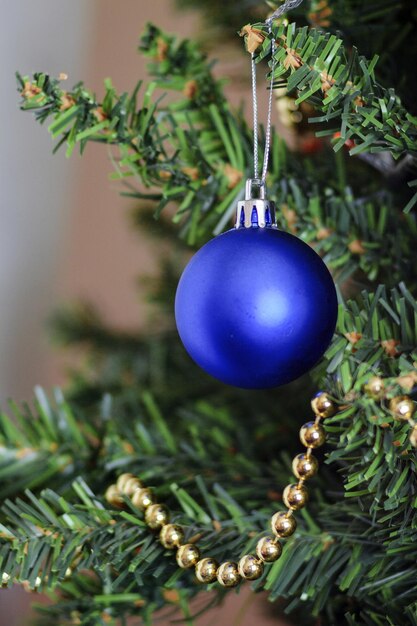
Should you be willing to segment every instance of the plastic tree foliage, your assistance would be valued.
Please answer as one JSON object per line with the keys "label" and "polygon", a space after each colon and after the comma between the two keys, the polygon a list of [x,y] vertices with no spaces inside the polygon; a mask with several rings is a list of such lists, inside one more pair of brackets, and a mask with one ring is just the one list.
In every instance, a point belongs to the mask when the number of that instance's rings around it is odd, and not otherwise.
{"label": "plastic tree foliage", "polygon": [[[416,222],[413,214],[417,133],[414,63],[416,56],[416,10],[412,2],[323,0],[301,4],[289,21],[275,21],[271,35],[263,25],[258,3],[245,3],[255,11],[246,39],[254,32],[260,41],[254,55],[266,74],[271,70],[270,38],[276,38],[274,87],[284,87],[296,102],[310,105],[319,148],[311,155],[292,153],[274,130],[267,189],[278,207],[279,225],[309,242],[323,257],[338,282],[341,302],[337,330],[323,361],[306,378],[274,391],[254,392],[225,387],[196,368],[178,341],[172,318],[174,289],[188,252],[228,227],[252,166],[252,132],[244,111],[231,108],[206,56],[194,40],[181,41],[149,24],[140,40],[139,51],[149,58],[149,75],[130,92],[119,94],[108,79],[100,101],[81,82],[69,89],[49,75],[18,76],[23,108],[47,126],[58,147],[83,152],[92,140],[111,148],[114,178],[120,180],[122,193],[139,201],[133,227],[148,228],[149,236],[169,238],[175,251],[164,255],[160,280],[149,286],[155,313],[146,331],[130,334],[113,331],[88,304],[63,309],[52,318],[53,334],[62,344],[87,346],[89,362],[73,372],[68,388],[49,393],[37,388],[34,401],[27,405],[12,404],[0,417],[1,472],[0,569],[5,587],[17,583],[53,595],[53,604],[39,608],[39,624],[123,624],[133,615],[138,623],[151,624],[157,610],[193,624],[194,617],[222,599],[227,590],[197,585],[192,572],[181,569],[146,526],[140,513],[126,497],[120,508],[109,504],[103,494],[123,471],[139,475],[171,509],[174,520],[186,527],[186,538],[198,538],[200,547],[219,561],[251,552],[274,511],[282,509],[282,490],[291,478],[291,457],[299,451],[298,430],[312,416],[308,398],[320,388],[329,392],[339,411],[324,422],[328,437],[319,474],[311,481],[309,506],[298,514],[297,532],[287,540],[282,557],[252,585],[254,592],[262,590],[298,624],[417,626],[417,495],[415,437],[409,422],[397,419],[389,399],[405,395],[413,399],[417,381]],[[221,37],[234,35],[229,26],[246,13],[238,3],[220,12],[227,3],[187,2],[205,10]],[[369,380],[381,379],[382,391],[373,393]]]}

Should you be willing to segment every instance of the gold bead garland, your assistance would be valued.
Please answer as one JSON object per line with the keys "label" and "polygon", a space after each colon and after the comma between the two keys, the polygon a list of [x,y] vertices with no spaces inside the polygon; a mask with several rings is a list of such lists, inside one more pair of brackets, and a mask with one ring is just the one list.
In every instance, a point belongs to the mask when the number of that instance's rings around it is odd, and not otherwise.
{"label": "gold bead garland", "polygon": [[[258,541],[254,553],[243,555],[238,562],[226,561],[220,564],[212,557],[202,557],[199,548],[193,543],[184,543],[184,530],[180,525],[171,523],[169,510],[166,506],[158,503],[152,491],[143,485],[139,479],[131,474],[122,474],[117,480],[116,484],[109,487],[105,496],[109,504],[118,507],[123,506],[123,496],[129,497],[133,505],[144,512],[145,521],[149,528],[159,532],[159,540],[166,549],[176,550],[176,560],[179,567],[185,569],[195,568],[196,577],[199,582],[207,584],[217,581],[222,587],[234,587],[244,580],[256,580],[262,576],[265,564],[275,562],[282,554],[282,545],[280,539],[290,537],[296,531],[296,521],[292,513],[304,507],[308,499],[308,494],[304,482],[318,472],[318,462],[311,451],[325,443],[325,432],[320,421],[335,414],[337,408],[327,393],[321,392],[312,399],[312,407],[315,414],[315,419],[303,425],[300,431],[300,439],[307,450],[294,458],[292,468],[298,482],[288,485],[283,491],[283,501],[288,510],[275,512],[270,523],[273,535],[262,536]],[[405,404],[401,404],[400,411],[406,411]]]}
{"label": "gold bead garland", "polygon": [[310,449],[319,447],[323,445],[325,441],[325,432],[323,428],[320,424],[315,421],[305,423],[300,430],[300,438],[303,445]]}
{"label": "gold bead garland", "polygon": [[148,526],[153,530],[160,529],[167,524],[168,524],[170,515],[168,510],[165,505],[157,504],[152,504],[146,508],[145,513],[145,521]]}
{"label": "gold bead garland", "polygon": [[274,514],[271,519],[271,528],[273,533],[278,536],[284,538],[291,536],[295,532],[296,528],[296,522],[294,517],[284,512],[279,511]]}
{"label": "gold bead garland", "polygon": [[273,537],[269,536],[265,536],[260,539],[257,544],[256,549],[256,553],[260,560],[267,563],[273,562],[277,560],[281,555],[282,551],[282,544]]}
{"label": "gold bead garland", "polygon": [[317,460],[312,454],[308,455],[305,453],[301,453],[294,458],[292,465],[293,472],[295,476],[299,479],[303,478],[308,479],[312,477],[317,473],[319,465]]}
{"label": "gold bead garland", "polygon": [[238,565],[238,570],[241,577],[247,580],[253,580],[257,579],[262,575],[264,567],[263,562],[252,555],[246,555],[240,559]]}
{"label": "gold bead garland", "polygon": [[336,411],[336,407],[334,403],[331,399],[327,394],[323,392],[319,392],[311,401],[311,406],[315,415],[323,419],[334,415]]}
{"label": "gold bead garland", "polygon": [[118,489],[116,485],[112,485],[107,488],[105,495],[105,498],[110,505],[117,507],[122,507],[123,505],[123,499],[121,495],[121,493]]}
{"label": "gold bead garland", "polygon": [[200,559],[200,551],[198,547],[193,544],[189,544],[181,545],[178,547],[176,555],[177,564],[182,568],[187,569],[196,565]]}
{"label": "gold bead garland", "polygon": [[413,401],[407,396],[399,396],[391,399],[389,403],[389,408],[396,418],[402,420],[408,421],[410,422],[415,411],[415,407]]}
{"label": "gold bead garland", "polygon": [[[376,401],[380,402],[387,401],[389,410],[396,420],[407,421],[411,428],[409,440],[413,447],[417,447],[417,423],[413,418],[417,408],[416,404],[408,395],[401,395],[390,398],[386,398],[390,391],[388,386],[385,380],[375,376],[370,378],[363,388],[366,394]],[[416,382],[415,373],[411,373],[410,377],[412,381],[410,388]]]}
{"label": "gold bead garland", "polygon": [[141,482],[135,477],[131,477],[122,483],[123,485],[122,489],[121,490],[124,494],[130,497],[139,489],[143,486]]}
{"label": "gold bead garland", "polygon": [[[283,493],[283,501],[287,508],[293,510],[298,510],[304,507],[307,502],[308,498],[308,494],[306,489],[303,484],[298,483],[296,484],[291,484],[286,486]],[[300,479],[301,481],[305,479]]]}
{"label": "gold bead garland", "polygon": [[184,532],[181,526],[174,524],[168,524],[163,526],[160,532],[159,539],[162,545],[167,549],[171,549],[178,548],[182,544],[184,537]]}
{"label": "gold bead garland", "polygon": [[409,439],[410,442],[413,447],[417,447],[417,424],[413,417],[417,407],[410,397],[404,395],[402,396],[394,397],[389,402],[389,409],[393,414],[395,419],[404,421],[408,421],[411,428]]}
{"label": "gold bead garland", "polygon": [[223,562],[219,567],[217,573],[217,579],[220,584],[225,587],[235,587],[242,579],[239,573],[237,564],[234,562]]}
{"label": "gold bead garland", "polygon": [[370,378],[364,387],[364,391],[375,400],[381,399],[384,395],[385,391],[385,387],[384,382],[381,378],[375,376]]}
{"label": "gold bead garland", "polygon": [[197,562],[195,571],[197,579],[201,582],[207,584],[215,581],[217,577],[217,572],[219,568],[219,564],[215,559],[209,558],[203,558]]}
{"label": "gold bead garland", "polygon": [[133,505],[142,510],[146,510],[151,505],[156,503],[155,497],[150,489],[146,488],[142,488],[137,490],[132,497],[132,501]]}

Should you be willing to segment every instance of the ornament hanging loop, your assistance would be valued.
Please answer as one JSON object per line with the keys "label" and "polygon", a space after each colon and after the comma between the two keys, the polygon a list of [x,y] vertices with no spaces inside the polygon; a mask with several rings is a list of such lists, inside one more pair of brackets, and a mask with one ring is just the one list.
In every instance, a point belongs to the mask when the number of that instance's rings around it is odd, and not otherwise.
{"label": "ornament hanging loop", "polygon": [[251,200],[255,198],[258,198],[265,201],[266,193],[266,185],[264,179],[259,178],[246,179],[245,192],[245,200]]}
{"label": "ornament hanging loop", "polygon": [[262,228],[269,227],[276,227],[275,210],[274,202],[269,201],[266,197],[266,186],[265,181],[261,178],[247,179],[245,187],[245,200],[238,202],[237,213],[235,227],[238,228],[245,227],[243,228],[258,227]]}

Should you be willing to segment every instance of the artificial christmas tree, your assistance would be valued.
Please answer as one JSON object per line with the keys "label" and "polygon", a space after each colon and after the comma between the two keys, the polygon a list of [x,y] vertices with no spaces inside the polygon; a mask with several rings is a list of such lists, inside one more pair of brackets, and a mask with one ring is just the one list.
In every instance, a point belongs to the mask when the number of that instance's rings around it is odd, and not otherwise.
{"label": "artificial christmas tree", "polygon": [[[412,61],[416,58],[416,10],[411,2],[376,1],[363,7],[356,0],[301,3],[294,11],[295,22],[273,20],[271,33],[262,21],[240,28],[258,63],[271,62],[271,40],[275,41],[273,87],[285,87],[298,105],[306,101],[315,111],[316,136],[324,139],[318,157],[292,153],[272,131],[268,190],[277,207],[278,226],[308,242],[330,267],[340,292],[338,326],[324,358],[309,375],[277,390],[247,391],[220,384],[197,368],[182,348],[169,315],[162,332],[152,325],[143,336],[122,334],[105,327],[95,312],[87,309],[60,313],[53,327],[64,343],[87,343],[92,350],[89,365],[75,374],[69,388],[50,397],[38,389],[35,410],[11,404],[11,414],[0,416],[2,486],[0,569],[4,586],[19,582],[37,589],[58,591],[55,604],[43,610],[40,624],[122,624],[131,615],[148,625],[157,609],[174,603],[192,624],[188,602],[198,594],[209,605],[223,598],[225,588],[212,582],[208,596],[198,580],[233,583],[254,578],[253,591],[265,589],[271,602],[284,597],[287,611],[299,623],[417,625],[415,407],[417,335],[416,268],[413,262],[417,230],[413,214],[417,133]],[[124,193],[153,204],[161,234],[179,242],[183,253],[227,229],[252,167],[252,134],[243,112],[231,110],[210,64],[195,42],[179,41],[148,24],[139,49],[150,58],[150,82],[120,96],[108,80],[100,102],[81,84],[65,91],[59,81],[44,74],[19,78],[24,110],[32,110],[69,154],[92,140],[118,147],[114,176],[129,184]],[[172,314],[174,293],[181,269],[177,254],[168,260],[153,298]],[[311,451],[326,433],[328,441],[320,473]],[[309,399],[317,389],[325,390],[313,403],[314,422],[302,428],[301,439],[310,454],[297,445],[299,427],[312,418]],[[293,472],[300,482],[309,477],[307,508],[303,482],[284,488]],[[215,3],[202,3],[220,26]],[[141,207],[137,220],[149,226],[149,213]],[[263,538],[273,515],[273,539]],[[241,19],[244,10],[236,5],[227,10]],[[169,89],[176,95],[167,102],[158,95]],[[296,528],[285,512],[295,510]],[[223,11],[225,29],[233,17]]]}

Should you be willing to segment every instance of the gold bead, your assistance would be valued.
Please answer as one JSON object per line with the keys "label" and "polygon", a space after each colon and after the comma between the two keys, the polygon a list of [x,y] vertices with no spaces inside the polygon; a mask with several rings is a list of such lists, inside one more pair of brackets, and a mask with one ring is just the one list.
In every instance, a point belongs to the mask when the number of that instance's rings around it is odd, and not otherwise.
{"label": "gold bead", "polygon": [[168,523],[169,519],[169,511],[165,505],[157,504],[152,504],[146,509],[145,514],[145,521],[148,526],[152,529],[158,529]]}
{"label": "gold bead", "polygon": [[300,430],[300,437],[302,444],[309,448],[317,448],[325,443],[325,433],[324,429],[321,425],[312,421],[303,425]]}
{"label": "gold bead", "polygon": [[116,484],[118,490],[122,493],[126,484],[130,479],[135,478],[133,474],[129,473],[124,473],[118,477]]}
{"label": "gold bead", "polygon": [[176,556],[177,563],[180,567],[185,569],[190,568],[196,565],[200,558],[200,551],[198,547],[193,544],[186,544],[179,547],[177,551]]}
{"label": "gold bead", "polygon": [[225,587],[233,587],[239,584],[241,577],[239,573],[237,564],[233,562],[223,562],[220,566],[217,572],[217,579],[220,584]]}
{"label": "gold bead", "polygon": [[276,538],[269,536],[265,536],[258,541],[256,548],[256,553],[259,558],[263,561],[268,562],[272,562],[277,560],[281,555],[282,551],[282,547],[279,541],[276,540]]}
{"label": "gold bead", "polygon": [[415,411],[415,405],[411,399],[407,396],[397,396],[399,397],[392,398],[389,403],[389,409],[393,412],[395,417],[402,420],[407,420],[411,419]]}
{"label": "gold bead", "polygon": [[384,381],[380,377],[374,376],[376,377],[371,377],[365,385],[364,390],[366,394],[374,399],[380,399],[384,396],[385,388]]}
{"label": "gold bead", "polygon": [[199,581],[203,583],[210,583],[216,580],[217,576],[217,571],[219,567],[218,563],[215,559],[208,557],[200,560],[196,565],[196,576]]}
{"label": "gold bead", "polygon": [[295,531],[297,526],[295,518],[291,515],[285,512],[278,512],[273,515],[271,522],[271,526],[272,530],[277,536],[282,537],[288,537],[292,535]]}
{"label": "gold bead", "polygon": [[120,508],[123,506],[123,499],[116,485],[110,485],[107,489],[105,493],[105,498],[110,505]]}
{"label": "gold bead", "polygon": [[289,508],[293,510],[297,510],[305,506],[308,499],[308,494],[306,488],[302,485],[294,484],[290,484],[284,489],[283,496],[283,501],[285,505]]}
{"label": "gold bead", "polygon": [[323,392],[319,392],[311,401],[311,405],[314,412],[316,414],[323,418],[331,417],[336,411],[336,406],[327,393]]}
{"label": "gold bead", "polygon": [[262,575],[264,568],[263,562],[261,561],[253,555],[244,555],[239,561],[238,567],[238,571],[241,577],[248,580],[254,580],[260,578]]}
{"label": "gold bead", "polygon": [[139,479],[135,477],[131,477],[131,478],[125,481],[124,486],[122,490],[122,493],[129,497],[133,496],[136,491],[142,488],[142,484],[140,480]]}
{"label": "gold bead", "polygon": [[151,505],[156,503],[155,497],[152,491],[148,488],[142,488],[144,489],[139,489],[135,491],[131,499],[133,505],[141,510],[145,510]]}
{"label": "gold bead", "polygon": [[167,549],[171,549],[176,548],[180,546],[184,538],[184,534],[183,530],[180,525],[172,524],[167,524],[161,528],[159,537],[161,544]]}
{"label": "gold bead", "polygon": [[302,478],[307,479],[313,477],[317,473],[319,465],[317,459],[312,455],[308,455],[304,453],[301,453],[294,458],[292,465],[293,471],[296,477],[300,479]]}

